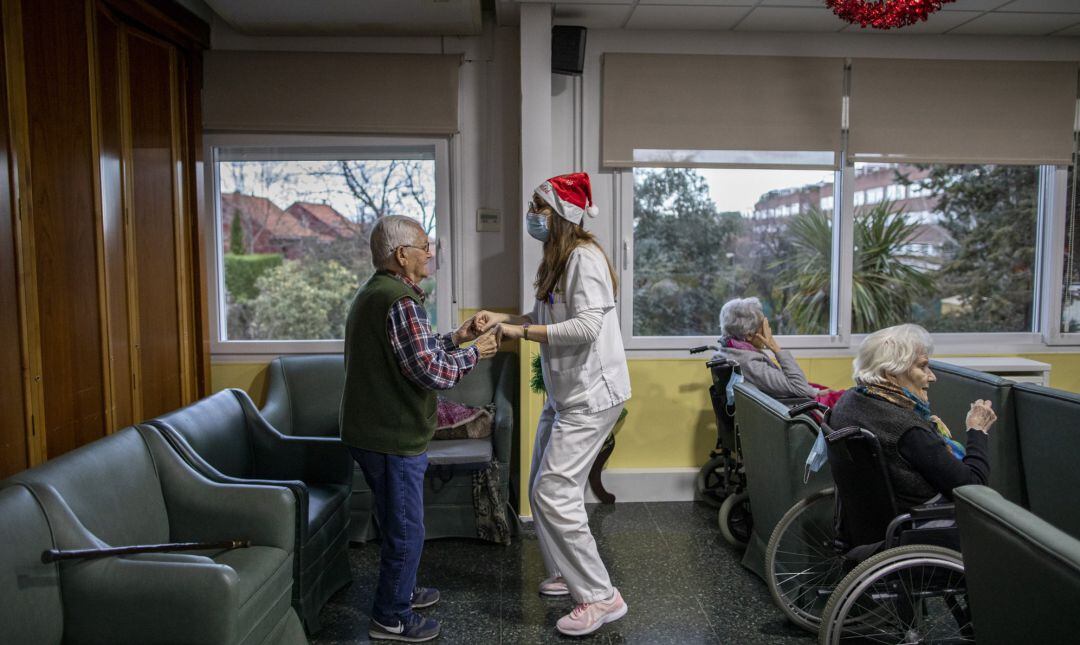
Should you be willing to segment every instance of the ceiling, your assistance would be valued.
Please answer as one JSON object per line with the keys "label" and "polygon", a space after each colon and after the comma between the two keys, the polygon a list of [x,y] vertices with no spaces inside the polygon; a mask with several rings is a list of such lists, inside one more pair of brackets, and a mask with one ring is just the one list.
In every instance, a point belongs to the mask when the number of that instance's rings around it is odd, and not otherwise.
{"label": "ceiling", "polygon": [[[1080,36],[1080,0],[956,0],[930,16],[928,21],[897,30],[880,31],[852,26],[833,15],[822,0],[555,0],[554,7],[555,24],[572,24],[594,29],[752,31],[773,32],[869,32],[887,34],[947,34],[1043,36]],[[517,24],[518,6],[538,0],[203,0],[222,20],[238,31],[253,35],[288,35],[307,36],[330,35],[472,35],[481,32],[481,10],[494,9],[499,24]]]}

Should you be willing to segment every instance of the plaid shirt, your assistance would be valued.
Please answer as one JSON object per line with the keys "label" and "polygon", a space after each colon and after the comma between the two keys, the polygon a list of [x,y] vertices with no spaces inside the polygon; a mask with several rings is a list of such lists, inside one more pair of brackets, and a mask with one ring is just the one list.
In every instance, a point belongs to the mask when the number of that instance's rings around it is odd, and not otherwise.
{"label": "plaid shirt", "polygon": [[[462,377],[472,370],[480,359],[478,347],[473,346],[461,350],[453,343],[452,333],[434,334],[425,309],[412,298],[401,298],[392,305],[387,322],[387,334],[402,374],[420,387],[431,390],[445,390],[454,387]],[[404,276],[392,274],[412,289],[422,303],[426,296],[420,287]]]}

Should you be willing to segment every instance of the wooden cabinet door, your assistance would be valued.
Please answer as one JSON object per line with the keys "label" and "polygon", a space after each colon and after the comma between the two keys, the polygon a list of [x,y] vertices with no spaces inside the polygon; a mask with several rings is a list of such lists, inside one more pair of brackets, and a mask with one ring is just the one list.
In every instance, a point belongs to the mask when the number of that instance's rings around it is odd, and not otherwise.
{"label": "wooden cabinet door", "polygon": [[[22,349],[22,328],[20,317],[16,223],[16,213],[13,207],[10,161],[11,150],[8,129],[7,73],[8,69],[6,52],[0,46],[0,70],[4,70],[4,77],[0,81],[0,182],[0,480],[26,468],[30,465],[27,430]],[[0,22],[0,34],[4,27]]]}
{"label": "wooden cabinet door", "polygon": [[150,417],[174,410],[190,400],[193,392],[190,306],[188,224],[184,199],[185,166],[181,162],[182,95],[178,82],[178,53],[176,47],[129,28],[125,33],[124,61],[127,72],[126,93],[130,148],[127,173],[130,219],[133,230],[133,275],[138,312],[138,395],[142,416]]}
{"label": "wooden cabinet door", "polygon": [[47,457],[52,458],[106,434],[106,358],[100,276],[98,268],[99,220],[95,194],[96,164],[92,142],[90,75],[86,11],[81,4],[74,5],[68,0],[22,0],[21,13],[28,159],[24,160],[32,188],[19,198],[31,200],[29,231],[33,239],[38,349],[41,371],[30,376],[40,380],[41,402],[36,405],[46,437]]}

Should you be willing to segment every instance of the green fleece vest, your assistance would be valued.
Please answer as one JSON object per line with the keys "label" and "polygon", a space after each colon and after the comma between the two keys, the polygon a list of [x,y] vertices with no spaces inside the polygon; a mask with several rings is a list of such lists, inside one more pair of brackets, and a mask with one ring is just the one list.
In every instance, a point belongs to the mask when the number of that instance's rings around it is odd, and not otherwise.
{"label": "green fleece vest", "polygon": [[345,364],[346,376],[340,411],[340,430],[342,439],[347,445],[375,452],[406,456],[418,455],[426,450],[436,427],[436,394],[415,384],[403,375],[387,334],[388,318],[392,305],[402,298],[411,298],[419,303],[417,296],[409,286],[388,273],[378,272],[356,293],[347,318],[345,334]]}

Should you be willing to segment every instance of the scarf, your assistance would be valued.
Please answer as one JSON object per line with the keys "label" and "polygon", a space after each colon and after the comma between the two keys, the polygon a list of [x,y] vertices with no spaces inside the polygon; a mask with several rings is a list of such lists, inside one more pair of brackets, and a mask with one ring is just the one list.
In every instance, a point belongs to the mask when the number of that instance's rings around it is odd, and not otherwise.
{"label": "scarf", "polygon": [[939,436],[954,458],[961,460],[966,456],[966,449],[964,445],[953,439],[951,432],[941,419],[932,414],[929,403],[923,400],[907,389],[889,383],[881,384],[860,385],[855,389],[860,393],[889,402],[900,407],[913,410],[921,419],[929,423]]}

